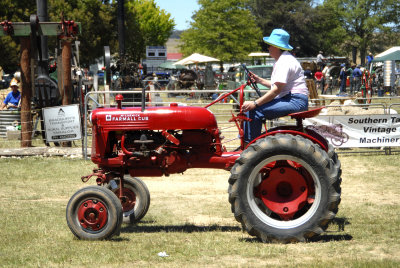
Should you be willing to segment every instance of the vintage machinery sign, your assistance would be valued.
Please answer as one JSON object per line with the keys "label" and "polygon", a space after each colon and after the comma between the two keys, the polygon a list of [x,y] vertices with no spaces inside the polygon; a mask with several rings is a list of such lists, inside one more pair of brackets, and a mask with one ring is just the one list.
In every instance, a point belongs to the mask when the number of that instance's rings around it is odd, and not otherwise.
{"label": "vintage machinery sign", "polygon": [[400,146],[400,115],[396,114],[386,114],[384,115],[356,115],[334,116],[318,116],[314,118],[307,119],[305,123],[306,127],[316,131],[327,138],[335,147],[379,147],[386,146],[395,147]]}
{"label": "vintage machinery sign", "polygon": [[46,133],[46,138],[47,142],[69,141],[81,139],[81,126],[79,109],[79,105],[69,105],[65,106],[52,107],[48,108],[43,108],[43,112],[44,122]]}

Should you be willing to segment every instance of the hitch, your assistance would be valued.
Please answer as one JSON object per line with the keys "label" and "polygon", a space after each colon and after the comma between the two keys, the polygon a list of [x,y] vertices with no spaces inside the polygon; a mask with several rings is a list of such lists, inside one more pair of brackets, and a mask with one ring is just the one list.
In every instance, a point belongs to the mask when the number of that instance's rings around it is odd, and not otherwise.
{"label": "hitch", "polygon": [[107,183],[115,177],[120,176],[117,174],[112,173],[114,172],[104,173],[105,172],[101,169],[94,169],[92,174],[91,174],[84,176],[81,177],[82,182],[86,183],[91,177],[95,176],[97,177],[96,182],[99,186],[105,183]]}

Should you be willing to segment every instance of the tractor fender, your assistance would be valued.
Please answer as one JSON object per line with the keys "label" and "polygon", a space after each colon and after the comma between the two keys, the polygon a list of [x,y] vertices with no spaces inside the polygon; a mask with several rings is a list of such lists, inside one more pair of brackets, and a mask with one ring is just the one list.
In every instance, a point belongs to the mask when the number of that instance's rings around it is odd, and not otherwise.
{"label": "tractor fender", "polygon": [[268,136],[272,136],[278,134],[289,134],[294,135],[301,136],[312,141],[313,143],[318,144],[321,148],[327,152],[328,152],[328,148],[329,148],[327,140],[325,138],[315,131],[310,129],[306,129],[307,133],[296,130],[292,127],[288,126],[289,127],[279,127],[272,129],[266,133],[263,134],[248,144],[248,146],[258,140]]}

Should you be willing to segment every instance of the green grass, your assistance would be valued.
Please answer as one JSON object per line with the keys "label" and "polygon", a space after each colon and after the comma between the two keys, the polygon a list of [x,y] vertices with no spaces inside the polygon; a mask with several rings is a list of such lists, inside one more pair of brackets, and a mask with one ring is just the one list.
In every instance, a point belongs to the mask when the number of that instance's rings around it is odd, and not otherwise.
{"label": "green grass", "polygon": [[[148,213],[138,225],[123,224],[120,236],[108,241],[81,241],[75,238],[66,224],[65,211],[68,200],[78,189],[95,183],[93,179],[85,184],[80,181],[81,176],[89,174],[95,166],[89,161],[65,158],[0,158],[1,175],[0,200],[0,267],[152,267],[156,266],[167,267],[267,267],[271,266],[294,267],[400,267],[400,211],[398,169],[400,155],[340,155],[342,166],[342,200],[337,217],[325,233],[314,242],[287,244],[264,244],[243,232],[231,213],[227,193],[229,173],[225,171],[206,169],[189,170],[183,175],[173,175],[169,177],[143,178],[151,193],[151,205]],[[164,251],[171,256],[164,258],[159,257],[157,253]]]}

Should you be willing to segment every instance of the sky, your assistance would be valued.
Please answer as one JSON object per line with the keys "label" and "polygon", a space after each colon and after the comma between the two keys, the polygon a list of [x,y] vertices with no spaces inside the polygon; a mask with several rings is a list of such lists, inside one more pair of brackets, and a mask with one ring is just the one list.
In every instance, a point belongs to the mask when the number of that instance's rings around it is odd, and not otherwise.
{"label": "sky", "polygon": [[170,13],[175,22],[176,26],[175,25],[175,30],[185,30],[189,28],[191,19],[193,13],[199,9],[199,5],[197,4],[197,0],[154,0],[160,8],[165,10],[166,12]]}

